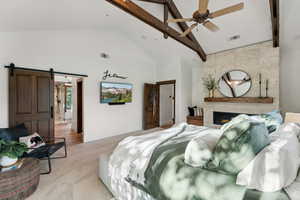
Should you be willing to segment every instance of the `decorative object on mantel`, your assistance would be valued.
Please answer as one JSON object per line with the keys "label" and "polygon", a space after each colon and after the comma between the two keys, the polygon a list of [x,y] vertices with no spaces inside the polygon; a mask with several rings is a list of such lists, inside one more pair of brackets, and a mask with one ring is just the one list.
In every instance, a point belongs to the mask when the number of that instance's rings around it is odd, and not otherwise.
{"label": "decorative object on mantel", "polygon": [[252,84],[252,80],[249,74],[243,71],[239,70],[233,70],[225,73],[222,76],[219,80],[218,84],[218,88],[221,94],[227,97],[234,97],[234,98],[243,96],[249,92],[251,88]]}
{"label": "decorative object on mantel", "polygon": [[117,75],[119,74],[114,73],[110,73],[109,70],[106,70],[104,73],[104,75],[102,79],[105,80],[108,78],[116,78],[123,79],[127,79],[128,77]]}
{"label": "decorative object on mantel", "polygon": [[229,103],[257,103],[268,104],[272,104],[274,101],[274,99],[270,97],[266,98],[253,97],[249,97],[231,98],[223,97],[221,98],[205,98],[204,101],[207,102],[216,103],[220,102]]}
{"label": "decorative object on mantel", "polygon": [[269,86],[269,80],[267,78],[266,83],[266,98],[268,98],[268,94]]}
{"label": "decorative object on mantel", "polygon": [[262,98],[262,75],[260,72],[259,77],[259,97]]}
{"label": "decorative object on mantel", "polygon": [[208,91],[209,93],[209,97],[212,98],[215,96],[215,90],[219,88],[218,87],[216,79],[210,74],[209,75],[207,78],[203,78],[203,84]]}

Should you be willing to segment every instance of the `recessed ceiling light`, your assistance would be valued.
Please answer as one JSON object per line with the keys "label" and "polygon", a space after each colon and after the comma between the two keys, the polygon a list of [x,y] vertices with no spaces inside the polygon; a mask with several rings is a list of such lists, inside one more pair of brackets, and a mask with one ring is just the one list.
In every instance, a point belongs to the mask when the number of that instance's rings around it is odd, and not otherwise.
{"label": "recessed ceiling light", "polygon": [[109,14],[105,14],[106,17],[109,17]]}
{"label": "recessed ceiling light", "polygon": [[231,37],[230,36],[229,41],[237,40],[240,39],[241,36],[239,35],[235,35]]}
{"label": "recessed ceiling light", "polygon": [[104,52],[100,54],[101,58],[108,59],[110,57],[106,52],[105,54]]}

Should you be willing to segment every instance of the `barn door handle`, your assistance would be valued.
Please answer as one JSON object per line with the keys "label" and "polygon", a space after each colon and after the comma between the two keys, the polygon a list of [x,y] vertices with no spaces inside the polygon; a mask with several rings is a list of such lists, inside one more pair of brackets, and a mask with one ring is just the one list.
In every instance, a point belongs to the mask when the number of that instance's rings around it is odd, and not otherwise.
{"label": "barn door handle", "polygon": [[51,114],[51,117],[53,120],[54,116],[54,112],[53,114],[54,110],[53,106],[52,105],[50,110]]}

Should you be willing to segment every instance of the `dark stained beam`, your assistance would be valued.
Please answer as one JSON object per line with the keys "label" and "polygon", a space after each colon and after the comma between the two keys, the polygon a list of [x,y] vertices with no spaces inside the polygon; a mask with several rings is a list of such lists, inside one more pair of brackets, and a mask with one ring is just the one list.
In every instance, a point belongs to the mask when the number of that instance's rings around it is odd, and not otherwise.
{"label": "dark stained beam", "polygon": [[141,1],[153,3],[161,4],[165,4],[165,0],[138,0]]}
{"label": "dark stained beam", "polygon": [[[174,0],[166,0],[166,3],[173,18],[178,19],[183,18],[183,17],[177,7],[173,1]],[[190,40],[194,42],[198,47],[199,48],[204,52],[204,51],[192,32],[190,32],[187,36]],[[185,31],[189,28],[189,27],[186,22],[179,22],[178,24],[183,33]]]}
{"label": "dark stained beam", "polygon": [[[164,23],[167,27],[168,25],[168,21],[167,23],[169,12],[168,7],[166,3],[164,5]],[[168,37],[168,36],[165,32],[164,34],[164,38],[167,39]]]}
{"label": "dark stained beam", "polygon": [[279,25],[280,27],[279,20],[279,0],[269,0],[271,13],[272,28],[273,40],[273,46],[275,47],[279,47]]}
{"label": "dark stained beam", "polygon": [[178,32],[174,29],[170,27],[165,25],[164,22],[160,21],[160,20],[149,13],[145,10],[129,0],[105,0],[108,2],[125,11],[126,12],[139,19],[145,23],[160,31],[169,35],[170,37],[184,45],[193,50],[200,56],[203,61],[206,61],[206,55],[202,48],[201,48],[187,37],[180,37],[180,33]]}

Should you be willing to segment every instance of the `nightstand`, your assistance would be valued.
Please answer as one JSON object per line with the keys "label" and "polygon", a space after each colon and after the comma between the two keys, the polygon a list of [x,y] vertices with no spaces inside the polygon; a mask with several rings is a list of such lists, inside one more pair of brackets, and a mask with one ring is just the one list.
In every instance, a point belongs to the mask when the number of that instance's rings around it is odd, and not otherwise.
{"label": "nightstand", "polygon": [[204,124],[203,120],[203,116],[187,116],[187,123],[192,125],[203,126]]}

